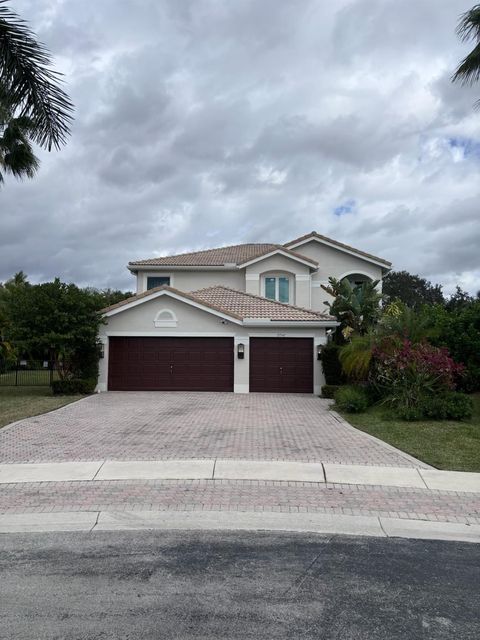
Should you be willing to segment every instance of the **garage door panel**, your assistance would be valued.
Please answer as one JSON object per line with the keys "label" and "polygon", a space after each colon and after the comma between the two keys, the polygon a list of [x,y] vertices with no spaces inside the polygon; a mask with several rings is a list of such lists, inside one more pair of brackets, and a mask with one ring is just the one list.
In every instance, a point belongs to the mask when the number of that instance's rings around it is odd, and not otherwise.
{"label": "garage door panel", "polygon": [[309,338],[250,338],[250,390],[259,392],[308,393],[313,393],[313,340]]}
{"label": "garage door panel", "polygon": [[233,365],[234,355],[233,338],[157,338],[111,337],[110,341],[109,356],[109,390],[186,390],[233,391]]}

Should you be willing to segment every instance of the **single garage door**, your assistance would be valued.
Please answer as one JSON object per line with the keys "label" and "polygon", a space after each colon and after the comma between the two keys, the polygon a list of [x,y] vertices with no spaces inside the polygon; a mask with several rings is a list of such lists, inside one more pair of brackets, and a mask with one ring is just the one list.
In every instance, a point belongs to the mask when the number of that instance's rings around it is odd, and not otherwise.
{"label": "single garage door", "polygon": [[232,338],[171,338],[111,337],[109,341],[109,390],[166,390],[189,391],[233,391],[234,344]]}
{"label": "single garage door", "polygon": [[309,338],[250,338],[250,391],[265,392],[306,393],[313,393],[313,340]]}

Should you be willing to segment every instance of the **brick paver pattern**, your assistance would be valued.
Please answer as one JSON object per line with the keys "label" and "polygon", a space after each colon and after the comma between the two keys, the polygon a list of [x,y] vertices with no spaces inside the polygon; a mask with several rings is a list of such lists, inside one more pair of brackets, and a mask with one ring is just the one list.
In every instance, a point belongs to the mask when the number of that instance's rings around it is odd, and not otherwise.
{"label": "brick paver pattern", "polygon": [[381,516],[474,524],[480,524],[480,494],[432,491],[421,489],[293,482],[204,480],[172,480],[168,481],[108,481],[20,483],[3,485],[0,494],[0,513],[15,513],[67,511],[130,511],[134,510],[151,511],[190,511],[213,510],[229,511],[310,512],[332,514]]}
{"label": "brick paver pattern", "polygon": [[231,458],[257,460],[291,460],[386,466],[422,466],[340,420],[328,409],[329,402],[313,396],[290,394],[249,394],[174,392],[130,392],[98,394],[44,415],[26,419],[10,427],[0,430],[0,463],[122,459],[140,460],[202,458]]}

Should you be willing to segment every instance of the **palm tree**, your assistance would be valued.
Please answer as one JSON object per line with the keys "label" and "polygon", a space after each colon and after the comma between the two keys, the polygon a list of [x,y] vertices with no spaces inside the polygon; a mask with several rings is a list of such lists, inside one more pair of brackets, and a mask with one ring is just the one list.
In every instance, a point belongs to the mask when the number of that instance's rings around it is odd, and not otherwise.
{"label": "palm tree", "polygon": [[14,117],[11,106],[9,106],[5,93],[0,85],[0,185],[4,180],[4,173],[9,173],[18,178],[29,177],[33,177],[39,166],[38,160],[34,153],[29,137],[33,129],[33,125],[32,121],[29,117],[25,116]]}
{"label": "palm tree", "polygon": [[462,41],[474,40],[475,44],[473,50],[461,61],[452,78],[453,82],[459,81],[463,84],[472,84],[480,79],[480,4],[476,4],[473,8],[461,15],[457,29],[457,32]]}
{"label": "palm tree", "polygon": [[58,149],[65,143],[70,131],[70,125],[72,118],[73,106],[68,96],[59,85],[62,75],[51,69],[51,56],[43,44],[39,43],[25,22],[7,6],[8,0],[0,0],[0,84],[3,88],[4,95],[8,96],[7,109],[16,123],[7,122],[7,128],[12,125],[9,134],[20,137],[20,149],[14,149],[19,155],[25,154],[25,137],[28,132],[28,137],[40,146],[49,150],[53,147]]}

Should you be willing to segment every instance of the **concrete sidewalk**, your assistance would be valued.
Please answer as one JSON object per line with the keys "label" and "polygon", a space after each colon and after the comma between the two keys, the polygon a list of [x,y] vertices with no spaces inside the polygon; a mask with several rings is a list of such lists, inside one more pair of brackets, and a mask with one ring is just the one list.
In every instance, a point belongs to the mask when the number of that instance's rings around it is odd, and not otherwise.
{"label": "concrete sidewalk", "polygon": [[103,461],[24,464],[0,464],[0,484],[50,482],[137,480],[249,480],[291,482],[304,482],[415,488],[432,490],[480,493],[480,473],[461,472],[402,467],[392,467],[285,461],[232,460],[210,459],[200,460],[191,459],[185,460],[125,461],[109,460]]}

